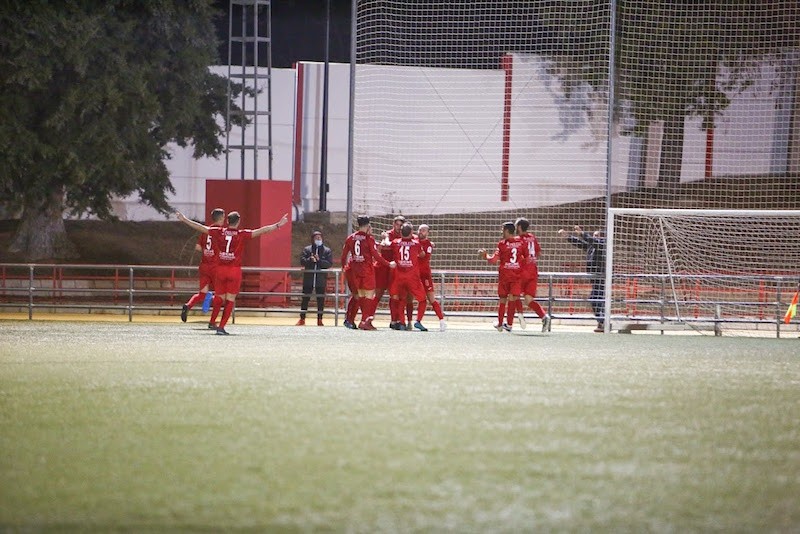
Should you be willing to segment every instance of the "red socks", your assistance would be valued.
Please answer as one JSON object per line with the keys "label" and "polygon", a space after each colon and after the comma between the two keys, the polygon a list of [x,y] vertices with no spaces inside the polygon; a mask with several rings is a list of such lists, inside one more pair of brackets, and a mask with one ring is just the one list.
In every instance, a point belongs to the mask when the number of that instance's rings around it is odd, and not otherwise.
{"label": "red socks", "polygon": [[505,302],[501,302],[500,304],[499,302],[498,313],[498,324],[501,325],[504,323],[504,319],[506,314],[506,304]]}
{"label": "red socks", "polygon": [[234,301],[226,301],[224,309],[220,323],[219,328],[224,329],[225,326],[230,317],[234,307]]}
{"label": "red socks", "polygon": [[432,305],[432,307],[438,319],[440,320],[444,319],[444,316],[440,305],[438,301],[434,301]]}
{"label": "red socks", "polygon": [[212,314],[210,318],[210,323],[215,324],[223,303],[222,298],[216,295],[214,295],[212,303]]}
{"label": "red socks", "polygon": [[186,302],[186,304],[187,308],[191,309],[194,305],[198,303],[203,301],[205,297],[205,293],[201,293],[199,292],[195,294]]}

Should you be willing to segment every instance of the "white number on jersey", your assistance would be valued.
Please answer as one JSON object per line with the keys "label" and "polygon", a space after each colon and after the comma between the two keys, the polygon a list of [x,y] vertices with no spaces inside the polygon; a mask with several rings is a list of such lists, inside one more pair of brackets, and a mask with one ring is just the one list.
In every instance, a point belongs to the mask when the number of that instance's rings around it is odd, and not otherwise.
{"label": "white number on jersey", "polygon": [[205,246],[206,250],[212,250],[212,236],[209,234],[207,234],[206,240],[206,244]]}
{"label": "white number on jersey", "polygon": [[533,241],[529,241],[528,246],[529,254],[532,259],[535,259],[536,257],[535,249],[535,245]]}
{"label": "white number on jersey", "polygon": [[516,248],[512,248],[511,251],[511,256],[510,263],[516,264],[518,261],[517,257],[518,253],[518,249]]}
{"label": "white number on jersey", "polygon": [[225,253],[228,254],[230,253],[230,247],[232,240],[232,236],[230,235],[225,235],[226,243]]}
{"label": "white number on jersey", "polygon": [[399,250],[400,251],[401,261],[406,262],[408,262],[410,258],[410,247],[406,246],[401,246]]}
{"label": "white number on jersey", "polygon": [[361,250],[361,243],[358,239],[354,243],[354,252],[355,256],[360,257],[362,257]]}

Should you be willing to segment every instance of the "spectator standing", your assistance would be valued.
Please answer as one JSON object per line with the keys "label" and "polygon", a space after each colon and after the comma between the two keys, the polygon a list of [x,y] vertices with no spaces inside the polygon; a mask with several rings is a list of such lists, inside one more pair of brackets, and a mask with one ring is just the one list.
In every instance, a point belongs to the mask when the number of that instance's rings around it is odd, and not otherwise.
{"label": "spectator standing", "polygon": [[316,294],[317,308],[317,326],[324,326],[323,321],[324,305],[328,274],[326,270],[332,266],[332,250],[323,243],[323,235],[321,231],[314,231],[311,236],[312,243],[304,248],[299,261],[305,270],[303,277],[303,296],[301,302],[301,309],[300,318],[295,326],[304,326],[306,315],[312,292]]}

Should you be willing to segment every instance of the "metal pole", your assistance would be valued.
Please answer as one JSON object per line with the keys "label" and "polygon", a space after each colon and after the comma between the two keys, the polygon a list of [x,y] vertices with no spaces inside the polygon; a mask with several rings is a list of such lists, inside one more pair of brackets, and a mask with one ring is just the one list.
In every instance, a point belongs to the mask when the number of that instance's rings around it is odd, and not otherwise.
{"label": "metal pole", "polygon": [[129,322],[132,322],[133,297],[134,291],[134,272],[132,266],[129,270],[129,303],[128,310]]}
{"label": "metal pole", "polygon": [[606,180],[606,264],[604,301],[604,333],[610,333],[610,318],[612,291],[613,243],[613,217],[610,213],[611,204],[612,154],[612,139],[614,127],[615,84],[616,18],[617,4],[616,0],[611,0],[610,5],[609,38],[608,87],[607,112]]}
{"label": "metal pole", "polygon": [[267,46],[267,75],[268,73],[267,84],[268,136],[268,179],[273,180],[273,151],[272,116],[272,53],[272,37],[271,14],[271,2],[267,4],[268,13],[267,20],[267,36],[269,40]]}
{"label": "metal pole", "polygon": [[258,84],[259,80],[258,76],[259,62],[259,39],[258,16],[259,6],[258,2],[253,2],[253,51],[254,55],[253,68],[253,84],[255,91],[254,97],[253,118],[254,141],[253,146],[253,161],[254,165],[253,172],[253,179],[258,181],[258,148],[259,144],[258,137]]}
{"label": "metal pole", "polygon": [[321,150],[320,165],[319,191],[320,193],[319,212],[327,211],[327,167],[328,145],[328,106],[329,84],[329,53],[330,31],[330,0],[326,0],[325,50],[324,55],[323,98],[322,115]]}
{"label": "metal pole", "polygon": [[349,124],[348,129],[348,156],[347,179],[347,204],[346,208],[347,212],[347,231],[349,232],[353,226],[353,180],[354,164],[353,159],[354,149],[354,120],[355,98],[355,85],[357,50],[356,44],[357,32],[357,4],[358,0],[352,0],[351,9],[351,38],[350,61],[349,115],[348,120]]}
{"label": "metal pole", "polygon": [[[246,157],[244,148],[245,144],[246,122],[245,120],[246,116],[244,113],[246,106],[246,93],[243,89],[241,96],[242,123],[241,128],[240,158],[241,162],[240,179],[245,180],[245,169]],[[247,56],[246,49],[246,7],[242,5],[241,44],[241,77],[243,85],[246,85],[246,60]]]}
{"label": "metal pole", "polygon": [[34,280],[34,266],[29,264],[29,289],[28,287],[29,295],[29,303],[28,307],[29,315],[29,320],[32,320],[33,306],[33,296],[34,288],[33,284]]}
{"label": "metal pole", "polygon": [[230,141],[231,119],[231,73],[232,51],[233,42],[232,37],[233,1],[229,1],[228,50],[227,81],[226,118],[226,135],[225,158],[225,179],[229,179],[229,149]]}

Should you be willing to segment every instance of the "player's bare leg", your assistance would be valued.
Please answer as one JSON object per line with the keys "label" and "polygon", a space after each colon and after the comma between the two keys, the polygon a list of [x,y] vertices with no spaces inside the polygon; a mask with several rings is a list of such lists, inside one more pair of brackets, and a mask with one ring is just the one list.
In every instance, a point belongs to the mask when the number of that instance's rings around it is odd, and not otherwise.
{"label": "player's bare leg", "polygon": [[413,315],[414,309],[414,302],[413,298],[410,293],[406,298],[406,306],[405,313],[407,321],[408,328],[411,329]]}

